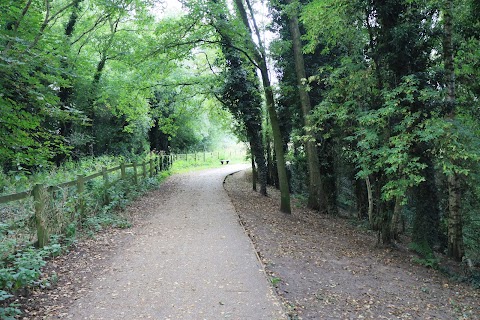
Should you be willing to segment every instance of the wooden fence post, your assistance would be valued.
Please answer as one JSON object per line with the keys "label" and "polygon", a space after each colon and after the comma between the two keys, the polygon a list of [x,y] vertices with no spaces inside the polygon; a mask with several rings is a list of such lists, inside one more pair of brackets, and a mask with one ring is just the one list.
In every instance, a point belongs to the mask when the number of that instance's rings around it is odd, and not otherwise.
{"label": "wooden fence post", "polygon": [[206,153],[204,150],[203,158],[203,162],[206,162]]}
{"label": "wooden fence post", "polygon": [[137,184],[138,184],[138,180],[137,173],[138,173],[137,164],[136,162],[133,162],[134,176],[134,183]]}
{"label": "wooden fence post", "polygon": [[43,184],[36,184],[33,189],[34,204],[35,210],[35,219],[37,231],[38,247],[43,248],[48,242],[48,234],[43,217],[44,209],[45,211],[46,202],[45,195],[46,191]]}
{"label": "wooden fence post", "polygon": [[153,158],[150,158],[150,177],[153,177],[154,175],[154,163]]}
{"label": "wooden fence post", "polygon": [[143,161],[142,164],[142,171],[143,169],[142,174],[144,179],[146,179],[147,175],[146,168],[146,161]]}
{"label": "wooden fence post", "polygon": [[84,179],[84,175],[78,175],[77,178],[77,189],[78,201],[78,205],[77,209],[80,216],[80,219],[83,220],[85,213],[85,199],[83,194],[85,190]]}
{"label": "wooden fence post", "polygon": [[102,167],[102,174],[104,182],[104,185],[107,189],[108,187],[109,181],[108,172],[107,174],[107,169],[106,167]]}
{"label": "wooden fence post", "polygon": [[106,167],[102,167],[102,174],[104,182],[104,200],[107,205],[110,201],[108,192],[109,184],[109,179],[107,169]]}
{"label": "wooden fence post", "polygon": [[123,181],[126,177],[126,171],[125,164],[123,161],[120,166],[121,172],[121,178]]}

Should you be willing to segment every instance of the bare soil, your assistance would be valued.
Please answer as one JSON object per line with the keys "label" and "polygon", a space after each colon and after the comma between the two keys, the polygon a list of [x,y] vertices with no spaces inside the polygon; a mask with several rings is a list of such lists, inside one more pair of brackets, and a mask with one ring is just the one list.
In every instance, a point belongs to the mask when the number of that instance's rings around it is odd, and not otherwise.
{"label": "bare soil", "polygon": [[269,189],[269,198],[251,190],[251,179],[249,173],[241,172],[227,178],[224,185],[236,209],[241,221],[255,245],[256,249],[264,264],[278,295],[282,298],[290,319],[480,319],[480,292],[468,285],[453,281],[439,271],[427,268],[415,262],[415,254],[401,246],[397,248],[384,248],[376,246],[377,236],[364,228],[357,227],[358,222],[336,217],[322,215],[306,209],[293,200],[294,212],[290,215],[279,212],[279,196],[276,190]]}

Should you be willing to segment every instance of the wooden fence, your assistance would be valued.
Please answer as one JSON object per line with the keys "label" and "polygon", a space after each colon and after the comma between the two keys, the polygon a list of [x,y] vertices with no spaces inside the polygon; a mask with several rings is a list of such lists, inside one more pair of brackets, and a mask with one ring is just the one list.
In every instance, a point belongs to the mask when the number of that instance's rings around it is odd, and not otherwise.
{"label": "wooden fence", "polygon": [[[0,204],[3,204],[28,198],[32,196],[34,200],[35,222],[39,247],[44,247],[48,241],[48,231],[46,227],[46,223],[44,217],[44,211],[46,207],[48,199],[48,195],[57,190],[72,187],[76,187],[76,191],[78,199],[78,204],[77,209],[81,217],[85,209],[85,202],[83,198],[85,191],[85,182],[102,176],[105,189],[121,180],[127,179],[126,168],[133,168],[133,182],[138,185],[140,177],[147,178],[147,176],[152,177],[159,172],[170,168],[174,160],[175,155],[160,155],[147,161],[140,163],[135,162],[128,164],[123,163],[116,167],[108,169],[104,167],[101,171],[87,176],[83,175],[78,175],[76,180],[71,181],[56,185],[50,186],[46,186],[43,184],[37,184],[30,190],[14,194],[0,196]],[[114,181],[111,181],[109,174],[113,173],[120,170],[120,178]],[[107,192],[105,195],[105,201],[108,205],[109,200]]]}
{"label": "wooden fence", "polygon": [[246,152],[242,151],[227,151],[223,152],[217,151],[215,152],[209,152],[187,153],[182,153],[174,154],[174,160],[184,160],[188,161],[188,160],[197,162],[201,162],[201,161],[205,162],[209,159],[218,159],[218,160],[231,158],[232,156],[236,156],[239,154],[243,154]]}

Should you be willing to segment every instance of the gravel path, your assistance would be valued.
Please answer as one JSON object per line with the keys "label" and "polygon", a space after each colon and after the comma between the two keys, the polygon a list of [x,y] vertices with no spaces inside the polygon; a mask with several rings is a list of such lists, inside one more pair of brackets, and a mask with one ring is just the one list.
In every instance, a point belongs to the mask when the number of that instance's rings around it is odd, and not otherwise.
{"label": "gravel path", "polygon": [[154,209],[148,208],[150,217],[139,226],[132,229],[131,238],[113,252],[105,263],[105,268],[88,283],[86,292],[68,309],[66,318],[75,319],[266,319],[285,319],[281,305],[272,292],[271,286],[257,257],[251,242],[246,234],[222,185],[224,177],[232,172],[244,169],[245,165],[229,165],[221,168],[179,175],[170,178],[155,195]]}

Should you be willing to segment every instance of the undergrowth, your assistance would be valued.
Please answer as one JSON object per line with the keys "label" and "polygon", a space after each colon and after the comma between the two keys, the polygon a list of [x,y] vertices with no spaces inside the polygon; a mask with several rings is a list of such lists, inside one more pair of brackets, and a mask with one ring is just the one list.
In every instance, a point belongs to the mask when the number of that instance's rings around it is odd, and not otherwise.
{"label": "undergrowth", "polygon": [[[33,199],[31,198],[0,205],[0,268],[0,319],[14,319],[21,315],[20,306],[14,302],[17,295],[25,294],[33,288],[47,288],[57,281],[57,274],[42,274],[42,269],[50,258],[57,256],[65,251],[81,237],[94,237],[96,232],[109,227],[120,228],[130,228],[131,224],[128,217],[122,213],[131,201],[141,196],[147,191],[158,187],[161,182],[173,172],[175,173],[221,166],[220,159],[228,159],[231,163],[242,163],[246,160],[242,154],[227,156],[218,152],[214,153],[179,156],[170,170],[159,172],[156,176],[149,178],[139,177],[138,185],[134,183],[133,170],[127,171],[125,180],[119,179],[119,173],[110,175],[110,181],[117,181],[106,187],[101,177],[88,181],[85,185],[85,191],[81,198],[77,195],[75,187],[59,189],[49,193],[45,214],[46,227],[51,235],[49,245],[40,249],[35,247],[36,236]],[[31,189],[34,184],[54,185],[75,180],[79,174],[86,175],[101,171],[102,167],[114,167],[123,162],[141,161],[144,159],[129,159],[109,157],[84,159],[80,162],[67,162],[59,168],[48,168],[34,174],[22,170],[6,173],[0,173],[0,194],[16,193]]]}
{"label": "undergrowth", "polygon": [[22,248],[16,252],[11,254],[5,259],[1,261],[0,267],[0,319],[13,319],[21,313],[18,305],[10,300],[14,298],[14,294],[20,291],[27,291],[34,287],[49,288],[56,280],[58,275],[54,274],[46,276],[42,275],[42,269],[46,264],[47,259],[61,254],[63,249],[58,241],[58,237],[52,236],[50,240],[50,245],[44,247],[40,249],[30,246]]}
{"label": "undergrowth", "polygon": [[[109,227],[122,228],[129,228],[131,224],[123,212],[129,203],[149,190],[156,188],[169,175],[171,171],[164,171],[151,178],[139,178],[139,184],[133,183],[132,173],[127,172],[127,179],[119,180],[106,188],[101,177],[89,181],[85,185],[85,191],[81,200],[73,188],[60,189],[50,193],[45,212],[45,220],[51,237],[48,246],[41,248],[35,248],[35,241],[36,237],[33,204],[31,199],[13,202],[0,206],[1,221],[0,226],[0,319],[14,319],[21,314],[20,306],[15,303],[15,296],[26,294],[33,288],[47,288],[56,282],[57,274],[46,275],[42,273],[42,269],[50,258],[60,255],[66,250],[78,239],[84,237],[94,237],[96,232]],[[79,168],[85,168],[85,163],[77,166],[68,165],[75,169],[73,173],[69,173],[63,168],[58,172],[63,172],[63,176],[74,180]],[[100,168],[106,165],[105,159],[100,159],[98,164],[90,163],[88,168]],[[30,181],[40,181],[49,175],[45,173],[39,173],[40,177],[29,177]],[[2,189],[16,190],[21,184],[15,183]],[[55,179],[47,185],[64,182]],[[84,210],[80,212],[80,201],[82,201]],[[26,188],[30,184],[25,182],[22,188]],[[110,159],[111,164],[116,162]]]}
{"label": "undergrowth", "polygon": [[0,169],[0,194],[5,194],[21,192],[31,189],[34,184],[41,183],[53,185],[76,179],[79,174],[87,175],[101,171],[102,167],[112,167],[117,166],[123,162],[140,161],[144,158],[127,159],[123,157],[103,156],[99,157],[86,157],[79,161],[67,161],[58,167],[53,165],[49,167],[41,168],[33,173],[25,168],[20,167],[16,170],[12,170],[4,174]]}
{"label": "undergrowth", "polygon": [[414,262],[428,268],[437,269],[439,268],[439,259],[437,258],[432,250],[428,244],[423,244],[415,243],[416,242],[409,244],[409,249],[417,253],[419,257],[412,258]]}

